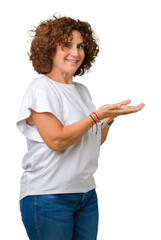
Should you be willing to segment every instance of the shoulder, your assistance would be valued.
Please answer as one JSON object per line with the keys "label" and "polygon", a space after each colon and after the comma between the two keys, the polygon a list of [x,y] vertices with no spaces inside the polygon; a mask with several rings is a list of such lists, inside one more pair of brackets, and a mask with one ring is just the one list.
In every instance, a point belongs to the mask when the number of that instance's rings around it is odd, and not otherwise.
{"label": "shoulder", "polygon": [[28,87],[28,92],[39,93],[44,94],[49,96],[54,94],[55,96],[59,96],[60,94],[59,88],[58,88],[53,84],[51,84],[51,82],[43,76],[39,76],[41,77],[34,78],[30,83]]}
{"label": "shoulder", "polygon": [[32,89],[36,89],[43,90],[47,88],[48,87],[48,83],[46,79],[42,76],[36,78],[34,78],[29,85],[29,88]]}
{"label": "shoulder", "polygon": [[86,85],[83,84],[79,82],[76,82],[76,85],[80,90],[85,91],[89,91]]}
{"label": "shoulder", "polygon": [[88,95],[91,99],[91,95],[87,86],[81,83],[79,83],[77,82],[78,89],[85,95]]}
{"label": "shoulder", "polygon": [[42,76],[35,78],[31,81],[31,82],[26,93],[27,98],[31,99],[31,101],[35,101],[33,100],[39,101],[39,103],[43,104],[47,104],[47,102],[51,104],[53,104],[54,101],[55,103],[56,101],[57,105],[61,104],[62,99],[61,96],[61,92],[57,86],[49,81],[49,80]]}

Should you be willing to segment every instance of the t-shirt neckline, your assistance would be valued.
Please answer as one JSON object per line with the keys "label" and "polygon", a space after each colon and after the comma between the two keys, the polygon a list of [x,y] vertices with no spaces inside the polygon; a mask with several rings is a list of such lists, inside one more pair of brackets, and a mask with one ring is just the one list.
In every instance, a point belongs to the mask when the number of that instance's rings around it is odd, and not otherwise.
{"label": "t-shirt neckline", "polygon": [[51,82],[60,86],[64,86],[70,88],[72,88],[76,86],[76,82],[74,82],[71,84],[67,84],[58,82],[50,78],[45,75],[42,75]]}

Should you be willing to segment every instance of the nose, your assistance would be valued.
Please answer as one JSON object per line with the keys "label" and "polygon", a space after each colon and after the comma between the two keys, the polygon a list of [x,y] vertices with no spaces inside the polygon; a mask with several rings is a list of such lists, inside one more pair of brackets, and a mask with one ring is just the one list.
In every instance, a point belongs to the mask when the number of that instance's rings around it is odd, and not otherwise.
{"label": "nose", "polygon": [[79,55],[79,49],[77,47],[73,46],[71,49],[71,50],[70,54],[75,57],[78,57]]}

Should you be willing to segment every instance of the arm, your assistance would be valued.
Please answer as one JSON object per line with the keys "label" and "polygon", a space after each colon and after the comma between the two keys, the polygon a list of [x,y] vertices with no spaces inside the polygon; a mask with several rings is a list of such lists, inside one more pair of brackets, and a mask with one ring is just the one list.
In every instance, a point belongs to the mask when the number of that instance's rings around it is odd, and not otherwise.
{"label": "arm", "polygon": [[101,144],[99,145],[102,145],[105,141],[107,137],[109,130],[108,128],[105,128],[102,124],[101,129]]}
{"label": "arm", "polygon": [[[102,125],[101,128],[101,145],[104,143],[107,137],[109,130],[109,128],[107,128]],[[103,119],[104,122],[108,124],[115,118],[109,118],[111,117]]]}
{"label": "arm", "polygon": [[[81,139],[81,138],[92,126],[93,121],[90,116],[88,116],[73,124],[64,127],[62,124],[52,113],[48,112],[43,112],[39,113],[32,110],[31,109],[32,118],[38,130],[40,135],[46,144],[52,149],[56,151],[59,151],[64,150]],[[144,103],[137,106],[127,106],[127,104],[131,101],[127,100],[121,103],[109,105],[104,105],[94,112],[98,115],[100,120],[108,118],[114,118],[120,115],[130,114],[131,113],[139,111],[144,107]],[[106,136],[106,132],[105,131],[104,136]]]}
{"label": "arm", "polygon": [[58,149],[65,149],[75,143],[79,140],[80,140],[82,136],[84,136],[87,132],[92,126],[92,123],[93,121],[90,116],[88,116],[73,124],[63,127],[61,133],[60,133],[62,137],[58,144]]}
{"label": "arm", "polygon": [[32,119],[36,126],[42,138],[47,145],[47,146],[56,151],[60,151],[64,150],[81,139],[82,136],[86,134],[86,133],[92,126],[93,121],[91,117],[89,116],[88,116],[73,124],[67,126],[63,126],[61,122],[52,114],[48,112],[39,113],[32,110],[31,109]]}

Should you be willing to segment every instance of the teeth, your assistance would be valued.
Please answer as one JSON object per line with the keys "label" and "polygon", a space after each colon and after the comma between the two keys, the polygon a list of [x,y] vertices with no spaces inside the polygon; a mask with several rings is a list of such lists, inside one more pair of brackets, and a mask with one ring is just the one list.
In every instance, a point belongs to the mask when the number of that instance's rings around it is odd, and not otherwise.
{"label": "teeth", "polygon": [[67,61],[72,63],[76,63],[78,61],[74,61],[66,59]]}

